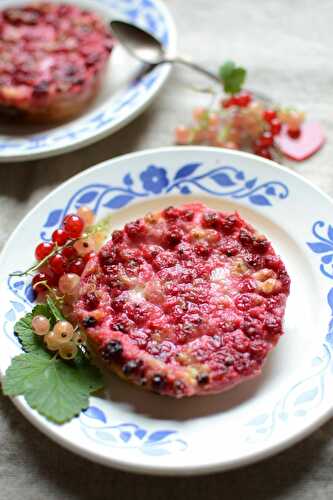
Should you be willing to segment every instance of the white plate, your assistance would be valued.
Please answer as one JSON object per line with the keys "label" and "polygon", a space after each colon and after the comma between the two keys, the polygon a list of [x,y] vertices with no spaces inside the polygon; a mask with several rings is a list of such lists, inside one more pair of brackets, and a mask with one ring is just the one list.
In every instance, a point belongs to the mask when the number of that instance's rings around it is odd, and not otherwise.
{"label": "white plate", "polygon": [[108,400],[92,397],[89,410],[64,426],[53,425],[29,408],[22,397],[14,398],[14,403],[31,422],[58,443],[92,460],[126,470],[159,474],[192,474],[228,469],[259,460],[287,447],[310,433],[332,415],[333,403],[331,392],[332,383],[333,307],[333,227],[329,225],[332,212],[332,201],[299,176],[266,160],[247,154],[210,148],[178,147],[135,153],[105,162],[80,174],[59,187],[26,216],[6,245],[1,260],[0,316],[3,333],[0,342],[0,370],[3,375],[13,356],[21,350],[13,335],[13,322],[32,306],[30,282],[17,278],[7,278],[10,272],[27,267],[31,264],[34,248],[40,239],[47,239],[66,213],[74,211],[82,204],[91,206],[101,217],[112,210],[115,228],[148,211],[191,200],[200,200],[217,209],[237,210],[271,239],[284,260],[292,280],[291,294],[287,306],[284,335],[269,359],[261,376],[221,395],[198,397],[178,401],[147,393],[112,376]]}
{"label": "white plate", "polygon": [[[171,65],[162,65],[144,73],[144,66],[128,54],[118,43],[112,53],[108,67],[108,71],[99,94],[94,102],[84,112],[81,116],[61,125],[48,127],[19,124],[10,124],[0,121],[0,162],[23,161],[52,156],[64,153],[92,143],[115,132],[132,120],[147,107],[166,81],[171,69]],[[54,0],[60,3],[73,3],[101,14],[107,23],[110,19],[122,19],[136,24],[151,32],[161,40],[170,56],[175,55],[176,45],[176,33],[174,24],[168,10],[160,0]],[[31,3],[31,0],[1,0],[1,9],[13,5]]]}

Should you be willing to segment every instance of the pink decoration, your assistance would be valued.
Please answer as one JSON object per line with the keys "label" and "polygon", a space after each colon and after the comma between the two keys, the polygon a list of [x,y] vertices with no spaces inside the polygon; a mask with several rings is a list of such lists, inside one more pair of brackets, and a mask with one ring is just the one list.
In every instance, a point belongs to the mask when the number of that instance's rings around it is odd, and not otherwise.
{"label": "pink decoration", "polygon": [[301,133],[298,139],[292,139],[287,132],[288,127],[284,124],[280,135],[275,137],[275,141],[285,156],[296,161],[302,161],[308,158],[318,151],[323,145],[325,141],[325,137],[322,128],[318,122],[305,122],[301,127]]}

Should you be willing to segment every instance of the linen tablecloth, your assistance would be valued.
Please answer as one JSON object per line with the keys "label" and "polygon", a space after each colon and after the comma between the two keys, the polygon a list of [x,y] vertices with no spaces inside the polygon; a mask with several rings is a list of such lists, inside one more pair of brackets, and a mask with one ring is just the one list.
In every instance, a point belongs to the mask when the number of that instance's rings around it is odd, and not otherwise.
{"label": "linen tablecloth", "polygon": [[[169,0],[168,4],[178,27],[180,51],[193,56],[197,61],[213,69],[226,59],[232,59],[248,68],[248,87],[270,93],[277,102],[296,105],[321,122],[327,134],[327,144],[321,152],[305,162],[291,167],[329,194],[333,196],[333,56],[333,0],[220,0]],[[174,500],[182,498],[192,499],[264,500],[281,499],[324,500],[333,498],[332,464],[333,458],[333,421],[329,422],[310,437],[288,450],[263,462],[235,471],[194,478],[162,478],[132,475],[93,464],[63,449],[44,436],[28,423],[7,398],[0,396],[0,498],[4,500],[60,500],[75,499]],[[1,248],[22,217],[52,189],[73,175],[108,158],[129,152],[172,144],[174,125],[189,120],[193,105],[199,97],[188,86],[194,83],[199,85],[204,81],[188,69],[177,67],[162,92],[147,111],[124,129],[112,136],[79,151],[45,160],[13,164],[0,164],[0,242]]]}

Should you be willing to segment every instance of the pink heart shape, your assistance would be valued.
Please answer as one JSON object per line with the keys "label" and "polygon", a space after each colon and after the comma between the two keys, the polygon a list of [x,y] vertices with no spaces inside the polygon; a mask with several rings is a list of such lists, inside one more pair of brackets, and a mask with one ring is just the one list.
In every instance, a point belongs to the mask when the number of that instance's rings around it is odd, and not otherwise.
{"label": "pink heart shape", "polygon": [[299,138],[293,139],[287,134],[287,126],[283,126],[281,133],[275,140],[282,153],[289,158],[296,161],[302,161],[308,158],[318,151],[322,147],[325,142],[325,137],[322,128],[318,122],[305,122],[302,126]]}

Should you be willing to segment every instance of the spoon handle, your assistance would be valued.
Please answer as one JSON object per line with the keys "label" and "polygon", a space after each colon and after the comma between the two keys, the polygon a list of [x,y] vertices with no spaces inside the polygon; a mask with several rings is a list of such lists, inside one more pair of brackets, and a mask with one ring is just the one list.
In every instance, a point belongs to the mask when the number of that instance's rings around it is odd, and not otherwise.
{"label": "spoon handle", "polygon": [[170,59],[166,59],[162,62],[170,63],[174,63],[184,65],[191,68],[196,71],[201,73],[221,85],[221,81],[218,76],[214,73],[199,65],[195,63],[190,60],[183,57],[177,56],[177,57]]}
{"label": "spoon handle", "polygon": [[[182,56],[178,56],[171,59],[164,59],[162,63],[174,63],[183,65],[189,67],[198,72],[206,76],[222,87],[222,83],[219,77],[214,73],[201,66]],[[271,98],[265,94],[255,91],[251,90],[252,95],[258,99],[268,103],[269,104],[273,102]]]}

